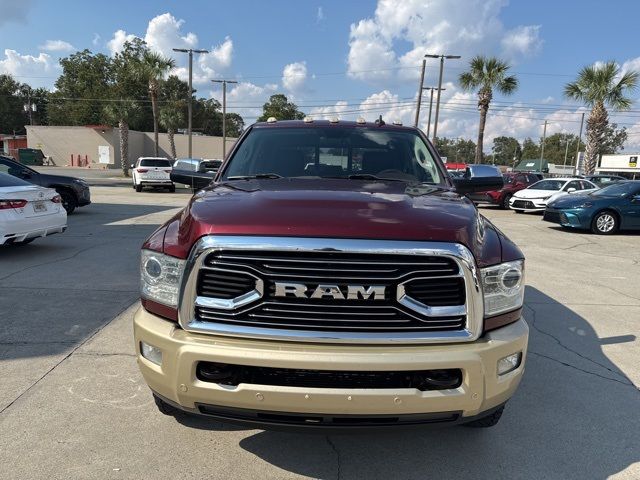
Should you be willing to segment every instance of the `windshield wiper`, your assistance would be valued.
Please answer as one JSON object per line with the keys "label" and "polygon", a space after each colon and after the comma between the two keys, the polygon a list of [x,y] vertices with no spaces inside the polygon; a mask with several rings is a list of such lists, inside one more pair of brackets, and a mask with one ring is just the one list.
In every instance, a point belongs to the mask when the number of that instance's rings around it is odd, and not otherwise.
{"label": "windshield wiper", "polygon": [[263,179],[274,179],[283,178],[282,176],[275,173],[260,173],[260,174],[241,176],[231,176],[226,179],[231,181],[234,180],[240,180]]}
{"label": "windshield wiper", "polygon": [[399,182],[406,182],[406,180],[397,179],[391,178],[381,177],[371,174],[352,174],[345,176],[322,176],[321,178],[349,179],[364,180],[392,181]]}

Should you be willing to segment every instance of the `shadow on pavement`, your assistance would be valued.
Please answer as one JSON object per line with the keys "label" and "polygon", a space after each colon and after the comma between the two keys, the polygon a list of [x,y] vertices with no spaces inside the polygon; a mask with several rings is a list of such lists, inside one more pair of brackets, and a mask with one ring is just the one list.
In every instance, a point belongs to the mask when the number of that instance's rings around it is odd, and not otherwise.
{"label": "shadow on pavement", "polygon": [[518,393],[508,404],[501,422],[491,429],[470,429],[459,427],[326,436],[283,433],[264,431],[241,440],[240,447],[268,462],[289,472],[316,478],[392,478],[413,479],[436,478],[572,478],[606,478],[622,471],[640,460],[640,445],[638,441],[640,396],[636,387],[602,352],[601,345],[636,340],[633,334],[601,340],[585,319],[535,288],[528,288],[526,317],[531,329],[527,371]]}

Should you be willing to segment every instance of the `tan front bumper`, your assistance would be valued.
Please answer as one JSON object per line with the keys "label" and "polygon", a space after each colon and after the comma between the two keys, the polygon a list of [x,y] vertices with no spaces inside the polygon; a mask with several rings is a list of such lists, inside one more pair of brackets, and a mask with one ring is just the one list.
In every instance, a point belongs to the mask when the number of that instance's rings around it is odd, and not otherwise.
{"label": "tan front bumper", "polygon": [[[524,368],[528,336],[528,328],[523,318],[515,323],[489,333],[476,342],[444,345],[407,345],[373,346],[317,344],[264,341],[189,333],[171,323],[140,308],[134,317],[134,331],[138,363],[145,379],[151,389],[165,398],[187,409],[195,409],[197,403],[242,409],[295,413],[317,413],[359,415],[389,414],[393,415],[460,411],[464,417],[473,416],[503,403],[511,397],[520,382]],[[196,379],[196,365],[200,361],[268,367],[320,370],[391,371],[461,368],[463,372],[463,384],[455,389],[423,392],[413,388],[382,389],[307,388],[242,384],[234,388]],[[522,364],[514,371],[499,377],[496,371],[498,359],[520,351],[524,354]],[[140,355],[141,340],[161,349],[163,354],[162,367],[153,363]]]}

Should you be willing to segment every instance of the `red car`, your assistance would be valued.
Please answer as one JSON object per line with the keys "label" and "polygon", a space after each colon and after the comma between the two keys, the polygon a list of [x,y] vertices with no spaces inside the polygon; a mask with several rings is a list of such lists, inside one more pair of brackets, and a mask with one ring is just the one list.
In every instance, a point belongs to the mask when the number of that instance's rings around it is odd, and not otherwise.
{"label": "red car", "polygon": [[488,204],[497,205],[504,209],[509,209],[509,201],[513,194],[527,187],[540,180],[539,176],[533,173],[513,172],[503,174],[504,182],[504,186],[502,189],[483,192],[472,193],[467,196],[476,204]]}

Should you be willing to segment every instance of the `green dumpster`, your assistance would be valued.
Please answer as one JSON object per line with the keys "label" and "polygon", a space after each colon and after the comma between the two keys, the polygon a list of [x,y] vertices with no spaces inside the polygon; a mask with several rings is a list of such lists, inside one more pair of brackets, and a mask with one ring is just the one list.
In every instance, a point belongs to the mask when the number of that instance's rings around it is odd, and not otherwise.
{"label": "green dumpster", "polygon": [[20,163],[27,165],[43,165],[44,155],[40,149],[26,148],[18,148],[18,154]]}

